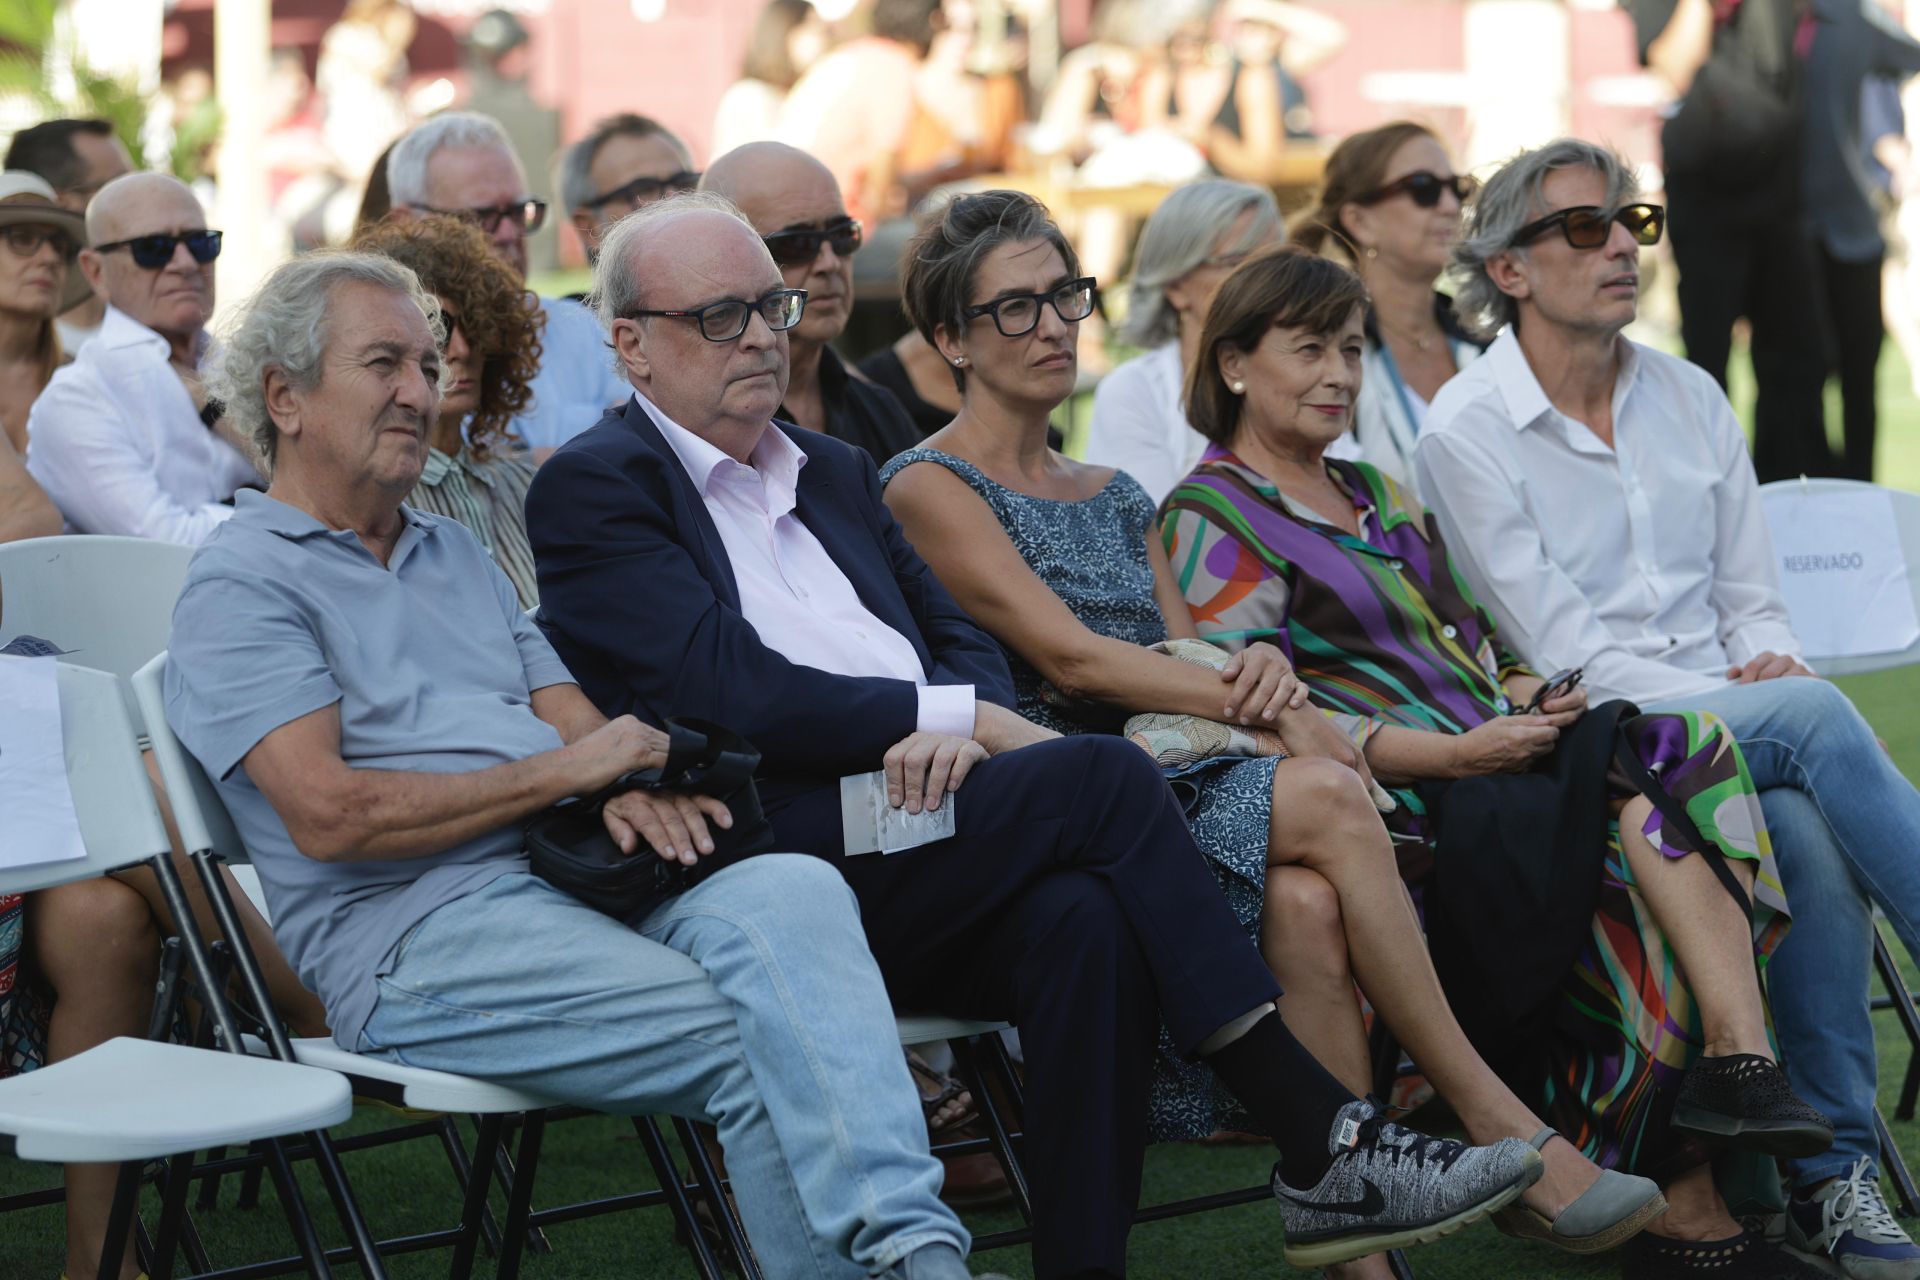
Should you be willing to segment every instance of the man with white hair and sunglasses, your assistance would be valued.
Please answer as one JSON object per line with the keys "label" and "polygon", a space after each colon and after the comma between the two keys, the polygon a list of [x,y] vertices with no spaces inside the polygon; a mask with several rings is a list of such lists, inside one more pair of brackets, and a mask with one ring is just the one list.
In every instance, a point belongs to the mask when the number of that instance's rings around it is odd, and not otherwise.
{"label": "man with white hair and sunglasses", "polygon": [[1707,371],[1623,337],[1638,310],[1640,248],[1659,242],[1665,210],[1642,199],[1628,163],[1602,146],[1565,138],[1514,158],[1482,188],[1455,253],[1458,310],[1467,326],[1495,339],[1484,357],[1441,388],[1416,449],[1420,486],[1473,587],[1520,655],[1541,670],[1581,668],[1595,701],[1624,697],[1648,711],[1677,706],[1714,712],[1733,729],[1759,788],[1794,922],[1770,964],[1772,1009],[1792,1086],[1837,1125],[1830,1151],[1787,1163],[1793,1189],[1786,1224],[1788,1243],[1826,1257],[1854,1280],[1916,1280],[1920,1252],[1891,1217],[1875,1179],[1875,1051],[1867,1004],[1873,904],[1880,906],[1913,956],[1920,951],[1920,793],[1900,774],[1848,698],[1805,666],[1787,616],[1744,434],[1723,392]]}
{"label": "man with white hair and sunglasses", "polygon": [[[523,279],[527,270],[526,238],[543,227],[549,206],[530,196],[524,170],[502,127],[488,115],[452,111],[424,120],[395,144],[386,164],[393,209],[389,216],[400,222],[433,213],[458,216],[474,223],[487,235],[497,255]],[[539,370],[531,384],[533,403],[512,425],[538,462],[575,434],[595,424],[608,407],[625,399],[629,389],[610,371],[606,335],[590,311],[570,299],[539,298],[545,321]]]}

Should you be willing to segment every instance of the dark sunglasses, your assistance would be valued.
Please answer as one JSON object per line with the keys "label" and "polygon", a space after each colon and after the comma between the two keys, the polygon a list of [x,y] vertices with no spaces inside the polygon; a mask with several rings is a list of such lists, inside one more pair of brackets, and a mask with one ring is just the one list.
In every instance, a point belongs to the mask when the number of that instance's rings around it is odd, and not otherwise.
{"label": "dark sunglasses", "polygon": [[147,269],[163,269],[172,261],[177,247],[184,244],[196,263],[209,264],[221,254],[223,232],[201,230],[182,233],[153,234],[92,246],[100,254],[127,248],[137,266]]}
{"label": "dark sunglasses", "polygon": [[702,174],[691,171],[679,171],[664,178],[638,177],[616,188],[581,203],[581,208],[594,209],[621,201],[631,209],[636,209],[670,192],[678,193],[695,190]]}
{"label": "dark sunglasses", "polygon": [[817,228],[793,228],[766,235],[763,239],[776,264],[784,267],[811,264],[817,257],[822,244],[830,244],[837,256],[845,258],[857,251],[863,243],[863,227],[859,221],[850,217],[844,217]]}
{"label": "dark sunglasses", "polygon": [[711,342],[723,343],[737,340],[745,331],[753,314],[757,312],[771,329],[776,332],[792,329],[802,318],[807,291],[803,289],[779,289],[751,302],[728,299],[690,310],[636,310],[624,313],[626,318],[653,317],[692,319],[698,324],[702,337]]}
{"label": "dark sunglasses", "polygon": [[1062,322],[1077,323],[1091,315],[1096,304],[1097,282],[1094,277],[1083,277],[1065,283],[1050,292],[1042,294],[1018,294],[1002,297],[994,301],[966,308],[962,315],[969,320],[990,314],[1000,335],[1010,338],[1022,336],[1032,331],[1040,321],[1042,305],[1051,305]]}
{"label": "dark sunglasses", "polygon": [[1650,246],[1658,243],[1663,232],[1665,212],[1662,206],[1644,203],[1625,206],[1610,214],[1596,206],[1578,206],[1559,210],[1521,228],[1510,242],[1515,247],[1526,245],[1557,225],[1568,245],[1581,250],[1597,249],[1607,244],[1612,224],[1617,222],[1628,230],[1639,245]]}
{"label": "dark sunglasses", "polygon": [[53,228],[29,225],[13,225],[0,230],[0,236],[12,253],[23,259],[34,257],[43,245],[51,242],[60,256],[70,263],[78,253],[78,244],[65,233]]}
{"label": "dark sunglasses", "polygon": [[489,235],[495,234],[503,221],[511,222],[526,233],[537,232],[544,224],[548,206],[546,202],[534,198],[498,206],[458,209],[442,209],[426,207],[426,211],[460,218],[477,225]]}
{"label": "dark sunglasses", "polygon": [[1451,191],[1460,202],[1465,203],[1477,190],[1477,181],[1469,175],[1440,176],[1420,169],[1363,195],[1357,202],[1363,205],[1375,204],[1401,194],[1407,195],[1418,207],[1431,209],[1437,207],[1443,191]]}

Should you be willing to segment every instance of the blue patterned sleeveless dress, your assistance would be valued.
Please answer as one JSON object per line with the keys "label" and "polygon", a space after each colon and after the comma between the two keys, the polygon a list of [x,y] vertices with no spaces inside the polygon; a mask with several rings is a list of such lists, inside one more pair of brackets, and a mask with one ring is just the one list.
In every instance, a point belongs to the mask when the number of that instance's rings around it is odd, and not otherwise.
{"label": "blue patterned sleeveless dress", "polygon": [[[944,466],[965,481],[986,502],[1027,564],[1087,628],[1101,635],[1144,646],[1168,639],[1166,625],[1157,603],[1146,543],[1155,518],[1155,505],[1134,478],[1119,471],[1097,495],[1080,501],[1047,500],[1005,488],[966,461],[935,449],[916,448],[897,455],[879,472],[883,486],[904,468],[922,461]],[[1197,796],[1186,807],[1191,832],[1242,927],[1257,945],[1267,863],[1275,759],[1222,758],[1168,771],[1169,777],[1191,783]],[[1193,1139],[1224,1129],[1259,1132],[1257,1124],[1218,1083],[1209,1067],[1182,1058],[1163,1029],[1154,1068],[1148,1127],[1155,1141]],[[1006,648],[1020,715],[1063,734],[1119,731],[1125,715],[1069,703],[1023,657]]]}

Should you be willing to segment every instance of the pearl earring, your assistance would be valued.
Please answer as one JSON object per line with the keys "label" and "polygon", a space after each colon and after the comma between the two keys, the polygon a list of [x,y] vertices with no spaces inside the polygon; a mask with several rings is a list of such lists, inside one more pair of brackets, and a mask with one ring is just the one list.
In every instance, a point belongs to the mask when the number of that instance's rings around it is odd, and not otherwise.
{"label": "pearl earring", "polygon": [[1373,246],[1366,246],[1363,251],[1365,258],[1371,260],[1377,258],[1378,254],[1377,248]]}
{"label": "pearl earring", "polygon": [[952,363],[956,367],[963,367],[967,362],[967,358],[963,356],[954,359]]}
{"label": "pearl earring", "polygon": [[1236,395],[1243,394],[1245,390],[1245,383],[1240,380],[1234,380],[1229,383],[1230,390]]}

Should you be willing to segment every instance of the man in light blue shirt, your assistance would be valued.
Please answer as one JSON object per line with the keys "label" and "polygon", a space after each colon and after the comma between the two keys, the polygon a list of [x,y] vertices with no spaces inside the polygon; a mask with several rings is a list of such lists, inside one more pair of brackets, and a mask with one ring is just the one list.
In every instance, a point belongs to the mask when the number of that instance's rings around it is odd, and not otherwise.
{"label": "man in light blue shirt", "polygon": [[[451,112],[429,118],[401,138],[388,158],[387,172],[395,220],[405,220],[429,213],[453,214],[475,222],[487,234],[497,255],[523,279],[527,269],[526,238],[545,224],[547,205],[529,196],[524,171],[502,127],[490,117],[472,112]],[[533,401],[513,425],[538,462],[574,435],[595,424],[609,406],[625,401],[631,390],[615,373],[606,334],[590,311],[569,299],[539,299],[546,320],[539,371],[532,383]]]}
{"label": "man in light blue shirt", "polygon": [[[630,716],[603,718],[518,607],[513,588],[466,527],[403,506],[422,469],[439,401],[434,305],[409,269],[372,254],[317,253],[277,268],[240,319],[227,352],[223,397],[265,460],[272,487],[247,495],[195,558],[176,608],[166,692],[169,722],[213,778],[254,858],[286,957],[325,1004],[336,1041],[361,1053],[498,1081],[561,1102],[625,1114],[674,1113],[716,1123],[750,1238],[767,1275],[795,1280],[965,1280],[968,1233],[936,1196],[940,1181],[886,995],[850,893],[829,863],[775,852],[729,864],[632,922],[603,915],[529,873],[520,831],[546,806],[664,761],[666,735]],[[607,804],[606,830],[629,854],[695,863],[714,848],[708,825],[731,820],[712,798],[630,791]]]}

